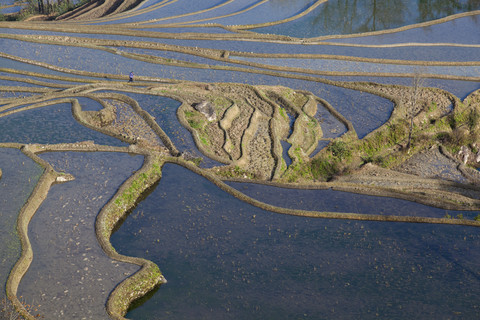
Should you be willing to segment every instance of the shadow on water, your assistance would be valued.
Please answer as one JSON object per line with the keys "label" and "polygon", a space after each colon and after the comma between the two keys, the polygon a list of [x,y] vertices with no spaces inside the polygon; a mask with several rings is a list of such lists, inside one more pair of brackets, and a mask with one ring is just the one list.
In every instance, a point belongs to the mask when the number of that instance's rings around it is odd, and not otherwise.
{"label": "shadow on water", "polygon": [[[250,206],[222,191],[205,179],[179,166],[168,164],[163,167],[162,180],[149,197],[139,204],[112,238],[112,242],[117,251],[123,254],[144,257],[157,263],[168,281],[147,301],[127,314],[128,319],[268,319],[375,318],[403,319],[408,318],[436,319],[459,312],[465,318],[479,317],[480,282],[476,271],[480,258],[480,236],[476,229],[439,225],[345,221],[305,218],[275,214]],[[275,188],[269,194],[266,186],[261,199],[273,198],[302,207],[294,191],[281,192]],[[352,209],[349,201],[333,198],[331,192],[323,202],[338,206],[339,210]],[[375,201],[353,201],[365,211],[378,205]],[[389,203],[391,199],[384,198],[378,201]],[[419,210],[416,205],[412,204],[411,210]]]}
{"label": "shadow on water", "polygon": [[[480,20],[478,15],[469,16],[455,19],[438,24],[410,29],[393,33],[379,34],[371,36],[359,37],[351,37],[343,39],[332,39],[331,42],[344,42],[360,44],[386,44],[410,42],[413,38],[419,43],[433,43],[437,42],[444,43],[480,44],[480,37],[477,31],[480,27]],[[423,47],[421,51],[428,50],[427,52],[433,53],[433,48]],[[464,58],[472,59],[472,57],[465,56]]]}
{"label": "shadow on water", "polygon": [[[289,155],[289,149],[291,148],[292,144],[285,140],[281,140],[280,142],[282,147],[282,156],[284,160],[287,167],[287,168],[291,165],[293,160],[292,159]],[[285,111],[280,112],[283,114],[284,113],[288,116],[289,120],[289,131],[287,135],[287,139],[290,138],[294,129],[294,125],[297,118],[286,109],[281,109]]]}

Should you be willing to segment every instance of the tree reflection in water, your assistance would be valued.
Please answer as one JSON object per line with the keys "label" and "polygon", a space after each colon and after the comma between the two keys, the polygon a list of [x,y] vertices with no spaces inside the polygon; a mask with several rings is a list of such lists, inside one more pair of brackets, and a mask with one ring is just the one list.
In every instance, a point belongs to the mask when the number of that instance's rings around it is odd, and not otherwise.
{"label": "tree reflection in water", "polygon": [[[480,0],[403,0],[399,1],[391,0],[328,0],[303,19],[299,19],[289,23],[257,30],[261,32],[275,33],[271,30],[281,31],[288,29],[291,36],[304,37],[313,37],[334,34],[352,34],[384,30],[437,19],[462,12],[472,11],[480,9]],[[284,8],[288,6],[289,0],[272,0],[270,5]],[[310,1],[304,5],[309,6],[315,1]],[[290,33],[295,29],[295,34]]]}

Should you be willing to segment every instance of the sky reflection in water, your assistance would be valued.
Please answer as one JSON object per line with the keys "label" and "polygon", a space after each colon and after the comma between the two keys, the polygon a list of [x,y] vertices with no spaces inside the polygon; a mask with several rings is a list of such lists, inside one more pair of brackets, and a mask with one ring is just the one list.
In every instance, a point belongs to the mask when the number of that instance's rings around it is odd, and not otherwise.
{"label": "sky reflection in water", "polygon": [[[473,318],[479,315],[480,277],[476,270],[480,259],[480,235],[471,228],[434,225],[344,221],[300,218],[267,212],[248,205],[225,193],[203,178],[179,166],[168,164],[164,168],[162,180],[146,200],[139,204],[112,238],[113,245],[122,254],[146,257],[157,263],[169,282],[163,286],[139,308],[133,310],[126,316],[136,319],[178,319],[293,319],[348,318],[352,317],[402,319],[408,318],[437,319],[447,314],[455,319],[455,310],[461,310],[462,317]],[[362,210],[368,210],[368,200]]]}

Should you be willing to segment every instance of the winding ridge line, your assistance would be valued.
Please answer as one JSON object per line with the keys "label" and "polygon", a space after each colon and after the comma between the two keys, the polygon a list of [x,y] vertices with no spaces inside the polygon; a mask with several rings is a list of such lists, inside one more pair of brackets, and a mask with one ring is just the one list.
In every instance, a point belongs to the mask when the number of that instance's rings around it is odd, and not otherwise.
{"label": "winding ridge line", "polygon": [[[417,75],[413,72],[400,73],[386,72],[348,72],[326,71],[314,70],[299,68],[285,67],[268,65],[250,62],[238,62],[236,63],[258,68],[260,69],[255,69],[227,66],[212,66],[207,64],[170,62],[153,57],[154,58],[125,53],[124,56],[151,63],[181,67],[186,67],[198,69],[208,69],[221,70],[259,74],[263,74],[278,77],[318,82],[335,85],[341,85],[342,82],[304,75],[301,73],[323,76],[351,76],[390,77],[413,78]],[[3,57],[22,62],[40,66],[46,68],[57,71],[85,76],[108,78],[119,80],[127,78],[127,76],[69,69],[52,65],[47,63],[35,61],[10,55],[0,52],[0,57]],[[433,79],[476,81],[480,81],[480,75],[476,77],[451,75],[445,74],[437,74],[423,73],[421,77]],[[141,76],[137,79],[144,81],[166,81],[165,79],[161,80],[156,80],[157,78]],[[107,48],[97,48],[114,53]],[[287,71],[293,73],[276,72],[278,71]],[[228,63],[233,60],[225,59]],[[76,44],[72,46],[81,46]]]}
{"label": "winding ridge line", "polygon": [[[315,218],[340,219],[369,221],[390,222],[423,223],[434,224],[447,224],[480,227],[480,222],[472,220],[460,219],[432,218],[425,217],[403,216],[371,214],[361,214],[342,212],[327,212],[311,211],[295,209],[291,209],[274,206],[252,198],[246,195],[234,188],[228,185],[211,173],[204,170],[191,163],[180,158],[176,158],[168,157],[165,162],[175,163],[182,166],[190,170],[195,173],[204,177],[226,192],[239,199],[256,207],[269,211],[283,214]],[[279,186],[277,183],[269,183],[270,185]]]}
{"label": "winding ridge line", "polygon": [[[196,20],[184,22],[175,23],[171,23],[172,26],[180,25],[184,25],[188,24],[189,27],[195,26],[194,23],[207,21],[225,18],[235,16],[249,11],[269,1],[270,0],[260,0],[259,2],[255,3],[248,7],[242,10],[228,14],[224,15],[207,18]],[[167,20],[171,18],[165,18],[163,19],[156,19],[159,20]],[[184,16],[186,15],[181,15]]]}
{"label": "winding ridge line", "polygon": [[167,282],[156,264],[148,260],[136,257],[130,257],[122,255],[116,252],[111,243],[110,238],[116,226],[127,216],[130,211],[136,204],[139,198],[161,178],[161,170],[158,155],[154,156],[150,153],[143,153],[146,159],[142,168],[129,178],[119,189],[116,194],[105,206],[100,212],[97,218],[95,226],[97,238],[105,253],[111,258],[119,261],[131,263],[139,265],[142,268],[133,275],[120,283],[112,292],[109,297],[106,305],[107,311],[112,319],[123,319],[130,305],[136,300],[142,297],[155,288],[162,284]]}
{"label": "winding ridge line", "polygon": [[27,201],[20,211],[17,222],[17,227],[22,249],[21,255],[12,269],[7,280],[6,287],[7,296],[14,306],[17,311],[24,317],[29,320],[35,319],[27,310],[17,297],[17,291],[21,280],[27,271],[33,259],[33,250],[28,235],[28,225],[33,216],[42,203],[46,198],[51,186],[57,180],[57,175],[51,166],[45,161],[34,154],[25,146],[18,145],[24,154],[32,159],[44,168],[44,172],[40,178],[32,193]]}
{"label": "winding ridge line", "polygon": [[[114,54],[120,54],[123,56],[145,62],[172,66],[202,69],[224,70],[257,74],[262,74],[280,77],[320,82],[331,84],[335,82],[324,79],[301,74],[309,74],[321,76],[356,76],[413,78],[416,74],[413,72],[399,73],[389,72],[324,71],[293,67],[285,67],[232,59],[217,56],[196,54],[210,59],[238,64],[256,68],[258,69],[247,68],[232,66],[212,65],[179,61],[171,61],[153,56],[144,55],[129,53],[123,53],[111,48],[86,43],[82,43],[49,41],[42,42],[32,37],[24,37],[25,41],[34,42],[39,42],[49,44],[58,44],[102,50]],[[57,71],[87,76],[92,76],[116,79],[124,79],[125,76],[74,70],[14,56],[0,52],[0,56],[14,60],[37,65]],[[475,66],[480,65],[480,63],[475,61],[467,62],[449,62],[413,61],[407,62],[402,60],[401,64],[412,65],[439,66]],[[425,73],[421,75],[425,78],[452,80],[480,81],[480,76],[463,76],[443,74],[433,74]],[[347,57],[343,59],[340,56],[340,60],[347,60],[365,62],[396,64],[395,60],[379,59],[366,60],[365,58]],[[191,49],[185,51],[169,47],[167,51],[177,51],[192,54]],[[137,77],[140,79],[152,81],[152,78],[142,77]],[[278,71],[292,72],[291,73],[277,72]],[[10,38],[10,35],[5,35],[6,38]]]}

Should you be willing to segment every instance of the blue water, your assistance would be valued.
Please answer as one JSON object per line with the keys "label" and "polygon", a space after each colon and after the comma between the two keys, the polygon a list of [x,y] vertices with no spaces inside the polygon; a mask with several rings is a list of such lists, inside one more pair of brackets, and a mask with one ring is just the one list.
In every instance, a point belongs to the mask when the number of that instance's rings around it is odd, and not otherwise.
{"label": "blue water", "polygon": [[[130,311],[126,317],[134,319],[302,319],[336,319],[369,318],[400,319],[412,318],[431,319],[471,319],[479,317],[480,277],[477,266],[480,261],[480,235],[477,229],[454,226],[394,223],[340,221],[294,217],[267,212],[246,204],[225,193],[206,180],[176,165],[167,164],[164,168],[162,180],[146,200],[139,204],[112,238],[113,245],[120,253],[144,257],[158,264],[168,281],[138,308]],[[280,193],[275,189],[270,193],[259,197],[297,204],[303,199],[294,199],[295,193]],[[360,201],[352,201],[360,211],[379,212],[374,199],[367,197]],[[332,191],[325,196],[324,203],[337,206],[341,211],[355,197],[347,196],[348,201],[332,198]],[[417,210],[418,205],[411,203],[411,210]],[[312,204],[315,198],[307,197]],[[383,197],[379,202],[388,203]],[[430,210],[423,205],[421,210]]]}
{"label": "blue water", "polygon": [[[224,50],[247,52],[272,53],[284,53],[299,54],[303,53],[339,55],[370,58],[431,61],[477,61],[480,54],[479,48],[473,47],[431,46],[432,38],[441,37],[449,27],[457,20],[428,27],[429,32],[419,28],[392,34],[342,39],[329,39],[330,45],[323,44],[313,45],[304,45],[284,43],[263,43],[256,41],[194,40],[172,39],[151,38],[102,34],[78,34],[20,29],[0,29],[2,33],[23,34],[38,34],[83,37],[103,39],[160,42],[168,44]],[[455,39],[444,40],[436,39],[442,43],[451,43],[474,44],[480,42],[473,39],[479,37],[475,31],[479,27],[471,26],[472,32],[461,32],[461,28],[456,29]],[[358,47],[335,45],[335,42],[340,42],[378,45],[407,42],[412,42],[412,38],[418,43],[426,43],[421,46],[404,45],[399,47]],[[176,32],[183,32],[185,28],[178,28]],[[397,41],[389,41],[390,36]]]}
{"label": "blue water", "polygon": [[[43,172],[43,169],[19,150],[13,149],[0,148],[0,168],[2,172],[0,179],[0,220],[2,223],[0,225],[0,255],[0,283],[3,289],[11,269],[16,262],[20,255],[21,250],[21,246],[16,229],[17,216],[21,208],[32,192],[40,176]],[[4,289],[0,294],[0,299],[4,299]]]}
{"label": "blue water", "polygon": [[[339,60],[335,59],[309,59],[287,58],[253,58],[235,57],[239,60],[275,66],[281,67],[300,68],[308,70],[315,70],[325,72],[345,72],[368,73],[384,73],[413,74],[418,67],[415,65],[388,64],[364,62]],[[480,73],[480,66],[463,66],[428,66],[422,67],[424,73],[428,74],[443,75],[449,75],[463,77],[477,77]],[[473,61],[480,57],[480,50],[477,50],[477,54],[469,57]]]}
{"label": "blue water", "polygon": [[[165,39],[161,41],[167,44],[207,48],[245,52],[272,53],[282,53],[299,54],[303,53],[318,54],[330,54],[360,57],[413,60],[452,61],[475,61],[471,56],[465,57],[461,53],[468,53],[474,57],[478,56],[479,49],[474,47],[458,47],[440,46],[441,50],[435,46],[404,46],[392,48],[390,47],[361,47],[343,46],[332,44],[328,45],[322,44],[317,45],[280,43],[260,43],[256,41],[196,40],[172,39]],[[452,55],[454,53],[460,53],[458,56]]]}
{"label": "blue water", "polygon": [[323,105],[319,103],[317,107],[318,108],[315,117],[318,121],[321,127],[322,131],[322,138],[335,138],[340,136],[347,132],[347,127],[329,112]]}
{"label": "blue water", "polygon": [[[290,1],[281,3],[278,1],[268,1],[245,12],[237,14],[233,16],[209,20],[208,22],[217,23],[224,25],[246,25],[273,22],[293,17],[297,14],[309,8],[316,1],[310,0],[297,0],[295,1]],[[259,1],[255,1],[257,4]]]}
{"label": "blue water", "polygon": [[77,122],[72,115],[70,103],[62,103],[26,111],[19,112],[5,117],[0,117],[0,142],[37,143],[50,144],[61,143],[73,143],[82,141],[91,140],[98,144],[121,146],[126,145],[119,140],[93,130],[88,129]]}
{"label": "blue water", "polygon": [[284,160],[287,167],[291,165],[292,161],[288,153],[288,151],[291,147],[291,144],[286,141],[280,141],[280,142],[282,146],[282,156]]}
{"label": "blue water", "polygon": [[447,214],[455,218],[459,214],[468,219],[472,219],[480,214],[480,211],[459,211],[434,208],[409,201],[400,199],[388,198],[387,202],[385,198],[351,193],[331,190],[333,189],[315,190],[291,189],[256,184],[228,182],[228,184],[245,194],[253,198],[276,206],[294,209],[298,209],[315,211],[338,212],[346,212],[366,214],[392,215],[443,218]]}
{"label": "blue water", "polygon": [[[5,58],[0,57],[0,66],[3,68],[8,68],[12,69],[25,71],[34,72],[45,74],[61,76],[67,76],[71,77],[86,78],[84,77],[78,76],[70,74],[67,74],[59,72],[38,66],[17,61]],[[54,80],[48,80],[46,81],[50,81],[54,82]],[[4,48],[2,46],[2,52]]]}

